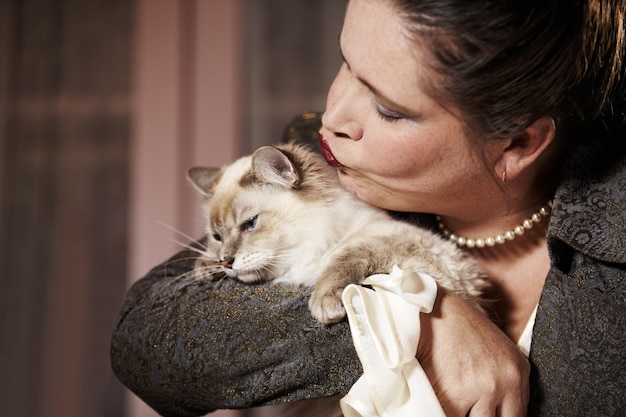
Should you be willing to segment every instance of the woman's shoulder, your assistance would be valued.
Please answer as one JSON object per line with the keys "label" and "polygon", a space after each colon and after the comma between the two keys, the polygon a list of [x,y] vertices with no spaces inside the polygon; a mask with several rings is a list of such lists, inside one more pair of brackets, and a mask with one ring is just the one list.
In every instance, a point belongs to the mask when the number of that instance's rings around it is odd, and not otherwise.
{"label": "woman's shoulder", "polygon": [[601,261],[621,264],[626,263],[626,183],[626,141],[622,140],[601,144],[589,144],[580,146],[573,150],[564,164],[558,189],[555,196],[548,237],[564,243],[575,250]]}
{"label": "woman's shoulder", "polygon": [[622,388],[626,382],[623,365],[626,354],[626,335],[623,330],[626,323],[626,264],[626,153],[622,144],[612,146],[589,146],[577,148],[571,155],[563,169],[560,185],[555,196],[548,234],[552,265],[542,292],[533,333],[530,357],[533,367],[531,378],[531,397],[528,415],[536,416],[553,415],[622,415],[626,407]]}

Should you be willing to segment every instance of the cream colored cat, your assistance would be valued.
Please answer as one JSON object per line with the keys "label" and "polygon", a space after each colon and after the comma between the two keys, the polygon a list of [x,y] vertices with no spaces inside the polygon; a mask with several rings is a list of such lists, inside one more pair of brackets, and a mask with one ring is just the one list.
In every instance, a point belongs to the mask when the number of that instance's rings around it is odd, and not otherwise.
{"label": "cream colored cat", "polygon": [[334,168],[330,167],[319,154],[303,146],[288,144],[275,147],[260,147],[253,155],[242,158],[223,168],[193,168],[188,171],[188,178],[205,197],[207,245],[196,263],[196,272],[211,277],[222,273],[245,282],[269,281],[315,287],[309,302],[310,313],[320,322],[329,323],[341,320],[346,315],[340,299],[342,291],[349,283],[359,283],[369,275],[390,272],[394,264],[402,268],[430,274],[441,285],[472,301],[477,301],[486,283],[478,267],[453,244],[429,231],[392,218],[387,212],[370,206],[354,197],[340,186]]}

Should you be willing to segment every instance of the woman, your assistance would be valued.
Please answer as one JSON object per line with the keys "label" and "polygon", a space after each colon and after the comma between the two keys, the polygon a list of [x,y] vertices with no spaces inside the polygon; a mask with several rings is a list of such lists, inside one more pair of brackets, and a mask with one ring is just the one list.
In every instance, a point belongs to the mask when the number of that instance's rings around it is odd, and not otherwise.
{"label": "woman", "polygon": [[[421,316],[422,334],[417,354],[448,416],[460,416],[577,415],[624,415],[626,408],[623,392],[626,387],[626,232],[626,176],[624,82],[624,1],[463,2],[459,1],[350,0],[339,42],[344,62],[330,90],[320,132],[322,151],[331,165],[336,166],[343,186],[360,198],[388,210],[436,214],[441,232],[455,241],[480,263],[493,281],[493,324],[453,294],[440,289],[433,314]],[[112,359],[117,375],[163,415],[199,415],[216,408],[244,407],[345,393],[361,372],[344,325],[307,329],[306,294],[284,294],[280,288],[246,289],[233,282],[174,295],[165,290],[168,282],[192,264],[172,260],[146,277],[131,291],[112,341]],[[257,341],[236,352],[229,351],[246,337]],[[281,317],[293,308],[302,309],[294,321]],[[251,307],[268,299],[261,314]],[[530,350],[529,363],[516,345]]]}

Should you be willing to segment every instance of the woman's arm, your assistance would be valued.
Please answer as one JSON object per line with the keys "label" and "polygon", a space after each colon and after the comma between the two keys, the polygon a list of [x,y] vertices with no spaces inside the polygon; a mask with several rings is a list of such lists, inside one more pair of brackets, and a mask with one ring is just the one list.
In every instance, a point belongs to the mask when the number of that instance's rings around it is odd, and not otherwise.
{"label": "woman's arm", "polygon": [[[186,249],[157,267],[130,289],[113,334],[111,345],[112,367],[119,379],[148,404],[164,416],[198,416],[217,409],[250,407],[347,393],[363,372],[355,351],[347,322],[327,326],[316,323],[308,311],[309,291],[278,285],[249,285],[230,278],[214,282],[188,275],[195,261],[195,252]],[[417,355],[449,416],[464,415],[472,408],[472,415],[481,409],[494,411],[496,406],[508,415],[524,415],[528,393],[528,362],[503,333],[459,297],[440,289],[433,313],[421,315],[422,333]]]}
{"label": "woman's arm", "polygon": [[511,340],[487,318],[458,296],[440,287],[435,305],[431,314],[421,316],[421,336],[417,352],[417,356],[429,379],[447,416],[451,417],[464,416],[495,416],[510,417],[526,415],[529,393],[529,383],[530,365],[528,360]]}
{"label": "woman's arm", "polygon": [[157,267],[132,287],[128,294],[112,336],[111,357],[113,370],[121,381],[148,404],[164,416],[199,416],[216,409],[249,407],[346,393],[362,372],[346,322],[330,326],[319,325],[308,313],[308,291],[277,285],[248,285],[232,279],[225,279],[214,282],[192,276],[180,277],[192,270],[196,255],[191,250],[181,252],[167,262]]}

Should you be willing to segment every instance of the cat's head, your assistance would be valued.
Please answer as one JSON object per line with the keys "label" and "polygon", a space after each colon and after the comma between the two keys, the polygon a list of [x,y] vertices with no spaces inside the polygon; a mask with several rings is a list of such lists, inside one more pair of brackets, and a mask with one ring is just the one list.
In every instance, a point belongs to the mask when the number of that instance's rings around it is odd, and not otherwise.
{"label": "cat's head", "polygon": [[206,199],[205,208],[207,216],[206,230],[208,243],[206,254],[199,260],[200,264],[209,266],[246,282],[270,280],[283,275],[299,255],[299,247],[310,231],[311,224],[315,225],[316,208],[332,197],[332,183],[337,180],[335,173],[317,153],[296,145],[283,145],[279,147],[260,147],[253,155],[242,158],[230,165],[219,169],[200,167],[191,168],[187,174],[188,179]]}

